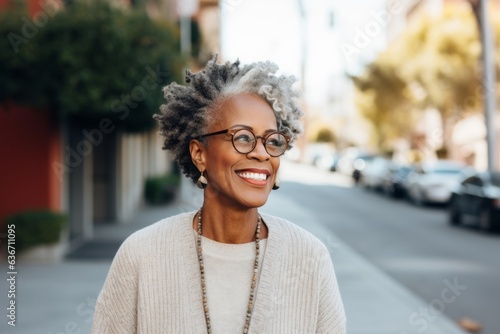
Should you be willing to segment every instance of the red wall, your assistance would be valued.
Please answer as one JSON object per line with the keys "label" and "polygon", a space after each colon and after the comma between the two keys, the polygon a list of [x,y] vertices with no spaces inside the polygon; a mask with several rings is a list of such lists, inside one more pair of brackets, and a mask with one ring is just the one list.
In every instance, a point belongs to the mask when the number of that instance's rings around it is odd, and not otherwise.
{"label": "red wall", "polygon": [[61,184],[58,176],[52,167],[52,162],[61,162],[61,143],[60,130],[57,122],[52,119],[49,113],[24,107],[11,105],[0,108],[0,226],[7,215],[24,210],[45,208],[60,212],[61,206]]}
{"label": "red wall", "polygon": [[[42,10],[42,5],[43,1],[37,0],[26,0],[28,10],[32,15],[37,13]],[[1,10],[9,5],[8,4],[12,1],[10,0],[0,0],[0,10]],[[62,3],[62,1],[60,0],[51,0],[58,3]]]}
{"label": "red wall", "polygon": [[[61,186],[58,177],[51,169],[52,162],[62,160],[60,151],[61,141],[58,125],[49,117],[48,113],[12,105],[0,106],[0,226],[3,225],[4,218],[8,215],[20,211],[43,208],[57,211],[61,210]],[[42,10],[42,1],[36,0],[27,0],[28,10],[33,15]],[[4,10],[11,1],[7,0],[0,0],[0,10]]]}

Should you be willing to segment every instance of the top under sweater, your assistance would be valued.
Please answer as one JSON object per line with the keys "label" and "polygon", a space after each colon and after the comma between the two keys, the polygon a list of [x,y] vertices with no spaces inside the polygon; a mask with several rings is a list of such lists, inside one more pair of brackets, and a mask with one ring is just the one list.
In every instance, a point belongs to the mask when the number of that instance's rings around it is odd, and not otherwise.
{"label": "top under sweater", "polygon": [[[254,266],[255,256],[255,242],[240,244],[232,244],[220,243],[202,236],[202,249],[205,272],[205,279],[209,312],[211,322],[212,332],[218,334],[226,334],[243,333],[246,318]],[[259,269],[261,268],[267,242],[267,238],[259,241]],[[255,291],[258,292],[258,279]],[[197,232],[193,230],[196,240]]]}

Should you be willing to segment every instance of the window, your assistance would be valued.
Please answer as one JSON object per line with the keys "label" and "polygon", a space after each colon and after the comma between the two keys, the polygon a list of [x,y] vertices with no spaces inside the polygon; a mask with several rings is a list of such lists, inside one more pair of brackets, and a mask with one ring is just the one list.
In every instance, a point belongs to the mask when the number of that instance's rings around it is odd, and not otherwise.
{"label": "window", "polygon": [[494,186],[499,187],[500,187],[500,173],[492,173],[491,176],[491,181]]}
{"label": "window", "polygon": [[476,176],[472,176],[463,181],[462,183],[464,186],[469,185],[477,186],[481,187],[483,186],[483,182],[480,178]]}

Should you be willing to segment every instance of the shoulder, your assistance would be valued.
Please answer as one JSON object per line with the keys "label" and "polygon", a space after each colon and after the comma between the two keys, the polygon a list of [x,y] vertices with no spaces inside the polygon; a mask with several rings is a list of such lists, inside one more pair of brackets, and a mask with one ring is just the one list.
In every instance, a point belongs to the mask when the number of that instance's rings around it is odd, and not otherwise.
{"label": "shoulder", "polygon": [[159,221],[137,231],[130,235],[121,245],[120,249],[139,251],[140,250],[144,251],[158,244],[164,244],[174,240],[189,232],[191,228],[190,222],[195,212],[188,212],[165,218]]}
{"label": "shoulder", "polygon": [[269,243],[278,240],[282,247],[293,248],[294,251],[311,252],[315,255],[324,255],[329,254],[327,247],[315,236],[301,227],[285,219],[270,215],[264,214],[262,215],[264,222],[268,225],[269,231]]}

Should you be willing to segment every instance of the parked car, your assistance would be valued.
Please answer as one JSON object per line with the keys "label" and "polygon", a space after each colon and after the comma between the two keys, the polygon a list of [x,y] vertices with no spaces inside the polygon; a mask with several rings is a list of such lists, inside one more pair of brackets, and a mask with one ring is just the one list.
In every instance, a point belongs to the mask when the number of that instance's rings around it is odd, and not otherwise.
{"label": "parked car", "polygon": [[391,164],[390,160],[384,157],[379,156],[374,158],[366,163],[366,167],[362,170],[361,181],[362,185],[369,189],[373,189],[377,191],[383,191],[384,181],[389,170]]}
{"label": "parked car", "polygon": [[366,168],[377,156],[372,154],[361,154],[355,158],[352,162],[352,172],[351,176],[358,185],[360,183]]}
{"label": "parked car", "polygon": [[416,166],[415,170],[408,176],[407,193],[410,200],[417,204],[437,203],[442,204],[448,203],[451,197],[452,188],[455,187],[459,179],[460,172],[468,166],[460,162],[449,160],[438,160],[434,162],[423,163]]}
{"label": "parked car", "polygon": [[337,166],[337,171],[347,176],[352,176],[354,171],[354,161],[358,158],[364,156],[369,155],[368,152],[364,151],[361,149],[354,147],[349,147],[341,152]]}
{"label": "parked car", "polygon": [[478,224],[481,230],[488,231],[500,231],[500,172],[491,173],[485,172],[475,174],[467,177],[453,190],[449,208],[449,223],[452,225],[460,225],[464,223],[464,218],[467,216],[473,217]]}
{"label": "parked car", "polygon": [[402,197],[406,196],[406,189],[405,184],[410,173],[414,171],[415,167],[414,165],[401,165],[394,163],[389,166],[388,172],[387,172],[383,181],[383,189],[386,194],[392,197]]}
{"label": "parked car", "polygon": [[337,153],[328,153],[317,157],[315,161],[315,165],[321,169],[335,172],[337,170],[337,166],[339,159],[339,154]]}
{"label": "parked car", "polygon": [[317,163],[325,156],[331,155],[331,154],[335,153],[335,151],[329,144],[319,143],[311,143],[306,146],[304,150],[304,161],[310,163],[314,166],[317,166]]}

